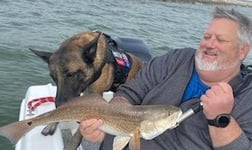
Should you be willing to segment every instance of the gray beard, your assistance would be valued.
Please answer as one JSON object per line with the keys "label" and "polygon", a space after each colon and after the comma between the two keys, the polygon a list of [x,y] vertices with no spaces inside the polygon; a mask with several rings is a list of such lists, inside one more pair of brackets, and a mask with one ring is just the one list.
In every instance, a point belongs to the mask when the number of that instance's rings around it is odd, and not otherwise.
{"label": "gray beard", "polygon": [[199,54],[196,54],[195,59],[196,65],[198,68],[199,69],[205,71],[215,71],[220,70],[220,68],[217,61],[212,62],[208,62],[201,58],[203,57]]}
{"label": "gray beard", "polygon": [[232,68],[233,68],[241,63],[239,60],[232,61],[232,62],[228,60],[224,63],[220,64],[216,59],[214,62],[207,62],[207,61],[203,59],[201,54],[196,53],[195,60],[196,65],[198,68],[199,69],[203,71],[213,71],[226,70]]}

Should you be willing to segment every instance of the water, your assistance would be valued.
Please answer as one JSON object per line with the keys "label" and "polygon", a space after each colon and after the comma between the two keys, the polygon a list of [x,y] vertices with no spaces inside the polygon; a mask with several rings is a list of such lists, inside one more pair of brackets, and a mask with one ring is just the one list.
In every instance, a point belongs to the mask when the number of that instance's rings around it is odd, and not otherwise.
{"label": "water", "polygon": [[[173,48],[190,47],[197,48],[201,35],[210,19],[214,5],[188,4],[182,4],[154,1],[143,1],[123,0],[119,1],[111,0],[78,1],[74,0],[16,0],[15,1],[1,0],[0,3],[0,90],[0,126],[18,119],[20,101],[24,98],[27,88],[32,85],[46,84],[52,81],[48,75],[48,69],[46,64],[28,50],[31,48],[48,51],[54,51],[59,47],[60,43],[64,40],[81,31],[96,30],[102,31],[113,36],[119,36],[136,37],[144,40],[151,49],[152,54],[156,56],[164,53]],[[9,150],[13,148],[9,142],[4,138],[0,138],[0,150]],[[251,16],[252,8],[241,7],[237,6],[240,11]],[[246,61],[251,62],[251,57]]]}

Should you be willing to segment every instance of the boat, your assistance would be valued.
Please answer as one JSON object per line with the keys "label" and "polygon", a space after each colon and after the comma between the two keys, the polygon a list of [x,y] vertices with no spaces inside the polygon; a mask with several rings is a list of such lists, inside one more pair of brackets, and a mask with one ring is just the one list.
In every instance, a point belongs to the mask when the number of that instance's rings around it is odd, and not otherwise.
{"label": "boat", "polygon": [[[63,122],[59,124],[59,125],[55,133],[51,136],[45,136],[41,134],[42,129],[47,125],[36,127],[29,132],[21,138],[15,146],[15,150],[45,150],[43,149],[50,150],[63,150],[65,145],[71,136],[76,130],[79,125],[75,122]],[[20,107],[19,120],[22,120],[31,118],[52,110],[56,108],[55,105],[55,99],[57,87],[50,83],[43,85],[36,85],[30,86],[27,90],[24,98],[21,103]],[[99,144],[94,144],[83,140],[82,144],[78,148],[77,150],[92,149],[97,149],[99,146]],[[106,100],[110,100],[113,96],[113,92],[104,92],[103,96]]]}

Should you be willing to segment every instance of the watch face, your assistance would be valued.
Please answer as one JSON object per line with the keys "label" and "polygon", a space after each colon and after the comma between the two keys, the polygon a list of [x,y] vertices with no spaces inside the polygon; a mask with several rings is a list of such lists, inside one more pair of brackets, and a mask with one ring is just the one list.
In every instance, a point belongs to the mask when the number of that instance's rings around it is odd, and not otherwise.
{"label": "watch face", "polygon": [[221,127],[225,127],[229,124],[230,120],[230,116],[228,115],[221,115],[217,118],[218,126]]}

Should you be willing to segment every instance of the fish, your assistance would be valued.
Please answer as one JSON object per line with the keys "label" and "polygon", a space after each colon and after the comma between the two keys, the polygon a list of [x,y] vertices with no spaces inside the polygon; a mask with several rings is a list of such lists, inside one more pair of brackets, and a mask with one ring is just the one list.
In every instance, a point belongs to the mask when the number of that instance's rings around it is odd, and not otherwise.
{"label": "fish", "polygon": [[129,143],[131,149],[136,150],[140,149],[140,137],[146,140],[150,140],[160,135],[168,129],[176,128],[176,124],[182,114],[182,110],[178,107],[171,105],[128,105],[117,103],[110,103],[105,100],[101,95],[97,94],[91,94],[87,96],[81,96],[73,99],[53,110],[42,114],[38,116],[28,119],[11,123],[0,127],[0,136],[6,137],[8,139],[14,144],[15,144],[28,132],[35,127],[55,122],[59,122],[72,121],[79,122],[83,120],[94,118],[103,120],[103,125],[99,128],[103,131],[107,133],[115,136],[113,143],[113,150],[121,150]]}

